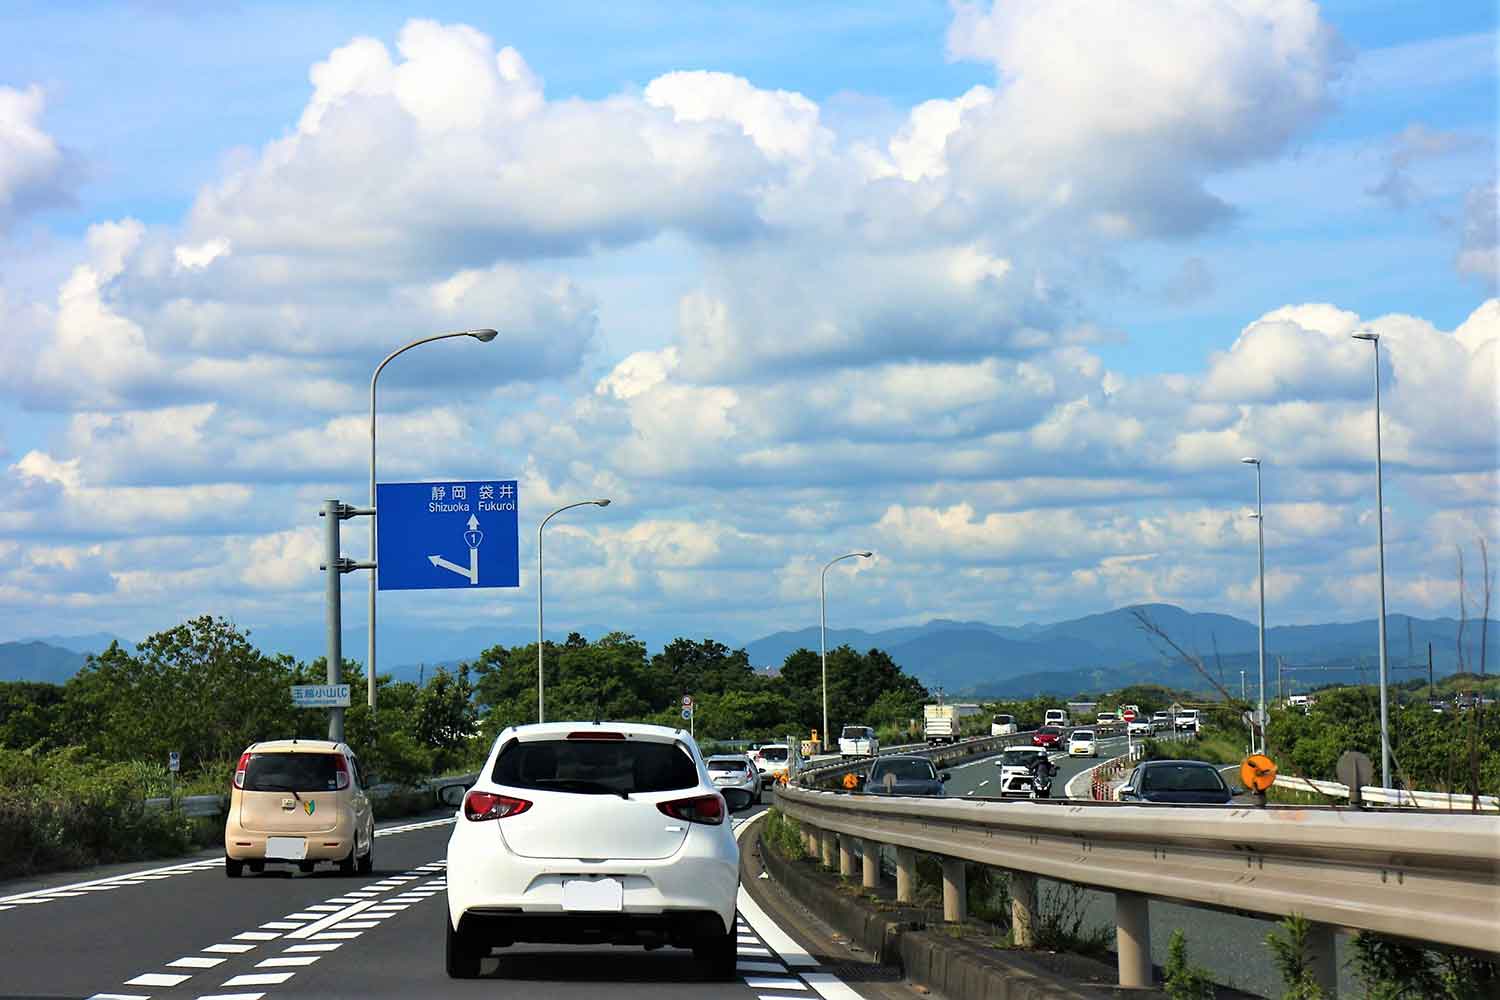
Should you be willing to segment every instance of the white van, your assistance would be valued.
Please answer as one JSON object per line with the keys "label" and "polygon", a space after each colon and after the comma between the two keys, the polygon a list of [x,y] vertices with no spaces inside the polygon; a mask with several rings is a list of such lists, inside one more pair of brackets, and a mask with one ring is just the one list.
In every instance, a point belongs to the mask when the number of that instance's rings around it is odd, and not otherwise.
{"label": "white van", "polygon": [[872,726],[844,726],[839,741],[839,752],[841,756],[867,756],[879,754],[879,741]]}
{"label": "white van", "polygon": [[1014,734],[1018,732],[1018,727],[1014,716],[1007,714],[995,714],[992,718],[991,728],[990,732],[991,736],[997,736]]}
{"label": "white van", "polygon": [[1043,725],[1066,727],[1070,725],[1068,713],[1063,709],[1049,709],[1045,711]]}

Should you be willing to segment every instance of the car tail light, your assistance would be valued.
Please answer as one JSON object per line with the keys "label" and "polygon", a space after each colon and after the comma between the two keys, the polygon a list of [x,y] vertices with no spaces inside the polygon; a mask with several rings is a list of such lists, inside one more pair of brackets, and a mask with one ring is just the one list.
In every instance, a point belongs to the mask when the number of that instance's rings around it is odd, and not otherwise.
{"label": "car tail light", "polygon": [[725,809],[723,798],[716,794],[658,803],[658,809],[667,816],[685,821],[710,825],[721,825],[724,819]]}
{"label": "car tail light", "polygon": [[463,804],[463,811],[466,818],[472,821],[480,821],[505,818],[517,815],[526,811],[532,806],[532,802],[500,794],[480,791],[470,791],[465,798]]}
{"label": "car tail light", "polygon": [[624,733],[608,731],[576,731],[568,733],[566,739],[584,741],[622,741],[626,739]]}
{"label": "car tail light", "polygon": [[336,789],[341,790],[348,788],[350,784],[350,775],[347,760],[340,754],[334,754],[336,777]]}
{"label": "car tail light", "polygon": [[233,786],[237,789],[243,789],[247,767],[252,755],[251,753],[245,752],[240,757],[236,767],[233,779]]}

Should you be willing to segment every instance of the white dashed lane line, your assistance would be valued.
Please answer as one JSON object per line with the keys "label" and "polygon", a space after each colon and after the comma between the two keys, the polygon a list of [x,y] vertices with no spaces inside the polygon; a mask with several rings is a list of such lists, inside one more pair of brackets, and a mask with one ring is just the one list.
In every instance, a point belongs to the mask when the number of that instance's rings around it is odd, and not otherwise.
{"label": "white dashed lane line", "polygon": [[[216,967],[242,958],[253,962],[251,970],[228,976],[219,986],[219,990],[280,985],[292,979],[298,970],[308,967],[411,904],[381,905],[378,898],[351,899],[354,895],[379,897],[381,892],[368,889],[339,895],[327,901],[300,909],[277,921],[268,921],[260,929],[236,933],[231,940],[207,945],[196,955],[189,955],[165,963],[165,969],[190,971],[147,972],[125,981],[126,987],[178,988],[198,974],[213,969],[220,977],[229,973]],[[397,895],[392,899],[423,898],[444,888],[444,861],[411,870],[402,877],[370,884]],[[263,1000],[265,992],[241,993],[216,992],[199,994],[199,1000]],[[116,993],[96,993],[88,1000],[151,1000],[151,993]],[[257,956],[250,953],[279,939],[284,946],[278,954]],[[423,878],[426,892],[414,895],[414,890],[400,887]]]}

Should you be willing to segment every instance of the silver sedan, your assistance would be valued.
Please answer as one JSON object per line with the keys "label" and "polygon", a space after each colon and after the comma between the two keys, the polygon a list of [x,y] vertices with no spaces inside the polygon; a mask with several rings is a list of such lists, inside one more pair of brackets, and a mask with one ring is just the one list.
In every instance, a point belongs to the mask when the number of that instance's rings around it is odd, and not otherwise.
{"label": "silver sedan", "polygon": [[746,754],[724,754],[709,757],[706,762],[709,775],[715,786],[721,789],[730,788],[739,788],[751,793],[754,803],[760,804],[763,777],[755,765]]}

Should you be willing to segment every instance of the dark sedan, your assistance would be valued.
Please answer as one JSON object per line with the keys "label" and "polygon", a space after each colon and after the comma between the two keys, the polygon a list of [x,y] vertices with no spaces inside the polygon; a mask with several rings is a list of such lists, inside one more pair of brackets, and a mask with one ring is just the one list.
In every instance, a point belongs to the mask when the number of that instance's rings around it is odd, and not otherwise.
{"label": "dark sedan", "polygon": [[1119,793],[1119,800],[1131,802],[1189,804],[1228,804],[1232,798],[1232,793],[1222,778],[1216,765],[1199,761],[1181,760],[1155,760],[1139,763]]}
{"label": "dark sedan", "polygon": [[864,782],[863,789],[866,793],[902,796],[942,796],[944,792],[943,785],[950,777],[949,772],[937,772],[930,760],[919,756],[892,755],[880,758],[872,766]]}

